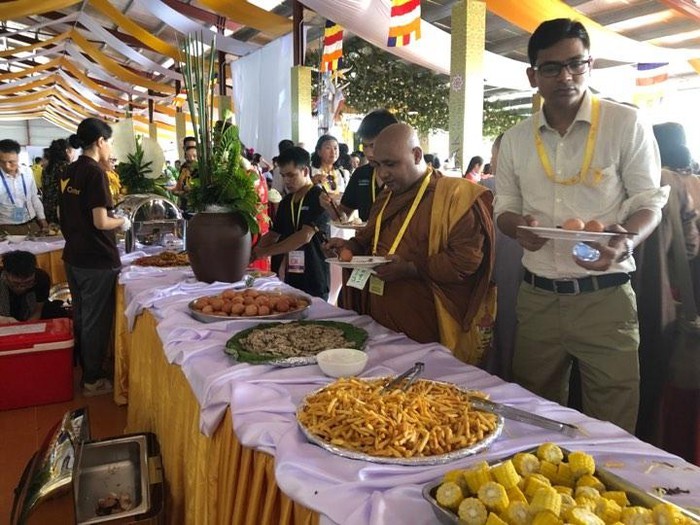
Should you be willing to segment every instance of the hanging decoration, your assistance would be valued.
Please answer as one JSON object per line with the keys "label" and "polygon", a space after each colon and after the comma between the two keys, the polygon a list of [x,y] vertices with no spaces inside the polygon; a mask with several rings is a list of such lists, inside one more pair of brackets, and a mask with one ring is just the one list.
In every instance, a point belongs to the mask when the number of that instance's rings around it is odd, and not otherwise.
{"label": "hanging decoration", "polygon": [[420,0],[391,0],[391,14],[389,31],[389,35],[387,43],[388,47],[399,47],[408,45],[411,41],[415,41],[421,38],[421,7]]}
{"label": "hanging decoration", "polygon": [[334,71],[342,67],[343,43],[343,30],[341,26],[330,20],[326,20],[324,33],[323,48],[320,71],[323,72]]}

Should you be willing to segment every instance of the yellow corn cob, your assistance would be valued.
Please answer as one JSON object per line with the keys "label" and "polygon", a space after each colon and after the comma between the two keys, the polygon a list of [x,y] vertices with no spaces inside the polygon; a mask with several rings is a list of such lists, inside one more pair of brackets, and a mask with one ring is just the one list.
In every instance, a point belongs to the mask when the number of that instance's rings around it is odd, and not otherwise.
{"label": "yellow corn cob", "polygon": [[509,525],[495,513],[491,512],[488,516],[486,523],[486,525]]}
{"label": "yellow corn cob", "polygon": [[532,474],[525,479],[523,491],[527,498],[532,498],[538,489],[543,487],[547,487],[551,486],[551,482],[545,477],[539,474]]}
{"label": "yellow corn cob", "polygon": [[492,481],[489,464],[483,461],[464,471],[464,476],[471,495],[476,495],[480,487],[485,483]]}
{"label": "yellow corn cob", "polygon": [[537,452],[537,457],[541,460],[548,461],[558,465],[563,459],[563,453],[560,447],[553,443],[543,443],[538,447]]}
{"label": "yellow corn cob", "polygon": [[593,456],[581,451],[571,451],[568,456],[568,462],[570,466],[573,477],[578,478],[586,474],[593,475],[595,472],[595,462]]}
{"label": "yellow corn cob", "polygon": [[566,520],[573,525],[605,525],[605,523],[602,519],[595,515],[595,513],[588,509],[580,507],[571,507],[566,513]]}
{"label": "yellow corn cob", "polygon": [[506,489],[517,486],[518,483],[521,479],[514,466],[512,460],[508,460],[492,467],[491,468],[491,473],[494,480],[502,485]]}
{"label": "yellow corn cob", "polygon": [[468,492],[468,488],[464,476],[464,469],[460,469],[456,470],[448,471],[443,477],[442,482],[453,482],[459,485],[463,492],[466,493]]}
{"label": "yellow corn cob", "polygon": [[595,488],[591,486],[577,486],[574,491],[575,498],[583,497],[594,500],[597,500],[601,498],[600,492]]}
{"label": "yellow corn cob", "polygon": [[605,485],[597,478],[594,476],[589,474],[585,474],[577,479],[576,483],[576,487],[585,486],[592,487],[596,489],[600,492],[604,492],[606,489]]}
{"label": "yellow corn cob", "polygon": [[526,502],[527,504],[527,499],[522,491],[519,486],[515,486],[510,488],[506,489],[507,494],[510,502],[518,501],[519,502]]}
{"label": "yellow corn cob", "polygon": [[626,507],[622,509],[621,521],[626,525],[645,525],[653,523],[652,510],[639,506],[632,506],[630,507]]}
{"label": "yellow corn cob", "polygon": [[459,506],[464,497],[461,487],[455,482],[448,481],[441,484],[438,488],[436,494],[436,499],[439,505],[447,509],[456,510]]}
{"label": "yellow corn cob", "polygon": [[573,494],[573,488],[567,486],[559,485],[553,485],[553,487],[559,494],[572,496]]}
{"label": "yellow corn cob", "polygon": [[560,525],[564,522],[552,513],[548,511],[541,511],[534,515],[532,522],[532,525]]}
{"label": "yellow corn cob", "polygon": [[478,489],[478,497],[487,508],[487,509],[499,512],[505,511],[509,504],[508,496],[504,487],[496,482],[491,481],[484,484]]}
{"label": "yellow corn cob", "polygon": [[576,506],[576,502],[570,494],[560,494],[561,498],[561,511],[560,515],[565,516],[567,511],[571,508]]}
{"label": "yellow corn cob", "polygon": [[[611,524],[620,520],[622,512],[622,508],[618,503],[611,499],[600,498],[597,502],[594,512],[598,516],[605,521],[606,524]],[[664,525],[676,525],[670,523]]]}
{"label": "yellow corn cob", "polygon": [[561,496],[553,487],[544,487],[538,489],[535,493],[530,503],[530,509],[535,514],[544,511],[548,511],[555,515],[554,516],[559,517],[561,509]]}
{"label": "yellow corn cob", "polygon": [[526,476],[538,472],[540,467],[540,461],[534,454],[528,453],[516,453],[512,460],[516,470],[521,476]]}
{"label": "yellow corn cob", "polygon": [[505,513],[506,521],[511,525],[529,525],[531,521],[531,516],[529,510],[529,505],[523,501],[514,501],[512,499]]}
{"label": "yellow corn cob", "polygon": [[652,512],[653,521],[655,525],[677,525],[683,521],[683,517],[676,506],[665,503],[660,503],[653,507]]}
{"label": "yellow corn cob", "polygon": [[545,460],[540,460],[540,468],[539,473],[544,476],[552,482],[556,482],[556,480],[558,473],[558,465]]}
{"label": "yellow corn cob", "polygon": [[556,479],[556,484],[561,485],[568,487],[574,487],[574,476],[572,475],[571,468],[569,464],[565,462],[561,462],[558,466],[558,471]]}
{"label": "yellow corn cob", "polygon": [[604,498],[612,500],[622,507],[625,507],[629,505],[629,502],[626,491],[605,491],[600,494]]}
{"label": "yellow corn cob", "polygon": [[482,502],[476,498],[465,498],[460,504],[458,510],[458,515],[461,521],[462,521],[467,525],[484,525],[487,520],[487,512],[486,508]]}
{"label": "yellow corn cob", "polygon": [[593,512],[595,511],[596,506],[598,498],[595,499],[584,496],[579,496],[575,498],[576,505],[580,507],[585,508]]}

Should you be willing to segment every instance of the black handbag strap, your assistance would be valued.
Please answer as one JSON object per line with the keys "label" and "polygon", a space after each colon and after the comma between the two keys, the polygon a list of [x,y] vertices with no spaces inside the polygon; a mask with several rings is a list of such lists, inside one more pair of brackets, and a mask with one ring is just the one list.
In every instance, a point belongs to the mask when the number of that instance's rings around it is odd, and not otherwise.
{"label": "black handbag strap", "polygon": [[671,187],[668,203],[668,209],[670,217],[672,229],[672,249],[677,285],[680,291],[681,302],[683,314],[686,320],[693,321],[697,318],[697,313],[693,291],[693,285],[685,247],[685,238],[681,222],[680,205],[676,192]]}

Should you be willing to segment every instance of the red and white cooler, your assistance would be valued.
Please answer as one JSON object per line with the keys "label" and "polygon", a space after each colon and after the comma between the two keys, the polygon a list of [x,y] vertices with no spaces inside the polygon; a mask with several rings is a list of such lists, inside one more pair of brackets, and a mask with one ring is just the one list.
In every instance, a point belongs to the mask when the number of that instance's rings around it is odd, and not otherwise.
{"label": "red and white cooler", "polygon": [[26,322],[8,325],[0,325],[0,410],[10,409],[68,401],[73,398],[73,333],[71,320],[67,318],[60,318]]}

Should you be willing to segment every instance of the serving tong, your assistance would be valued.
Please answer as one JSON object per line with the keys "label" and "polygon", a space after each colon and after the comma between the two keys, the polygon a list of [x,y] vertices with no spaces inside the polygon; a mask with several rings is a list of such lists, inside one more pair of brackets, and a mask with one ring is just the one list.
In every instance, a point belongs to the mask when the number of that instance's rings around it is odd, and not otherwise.
{"label": "serving tong", "polygon": [[423,373],[425,365],[421,362],[416,362],[410,369],[391,380],[380,390],[380,394],[388,393],[398,386],[401,382],[405,381],[404,385],[399,388],[403,391],[407,391],[416,379]]}
{"label": "serving tong", "polygon": [[546,429],[561,432],[571,437],[575,436],[579,430],[577,426],[571,424],[558,421],[535,414],[526,411],[485,399],[481,397],[470,395],[469,400],[472,407],[478,410],[485,410],[503,416],[504,418],[525,423]]}

